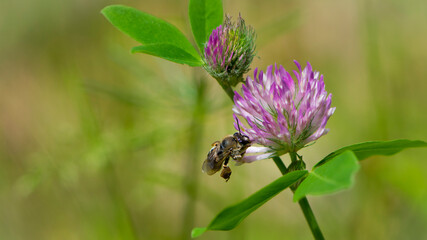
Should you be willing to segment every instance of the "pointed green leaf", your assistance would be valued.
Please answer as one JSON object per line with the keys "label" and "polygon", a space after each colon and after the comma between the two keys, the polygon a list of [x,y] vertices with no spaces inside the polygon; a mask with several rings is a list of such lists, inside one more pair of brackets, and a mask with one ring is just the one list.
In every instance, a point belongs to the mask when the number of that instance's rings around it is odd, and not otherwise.
{"label": "pointed green leaf", "polygon": [[315,169],[309,173],[306,179],[304,179],[295,192],[294,197],[294,201],[298,201],[303,197],[307,195],[319,195],[331,193],[336,192],[340,190],[350,188],[354,182],[354,178],[355,174],[360,167],[356,155],[351,151],[348,150],[336,156],[327,163]]}
{"label": "pointed green leaf", "polygon": [[159,18],[130,7],[119,5],[112,5],[104,8],[101,12],[114,26],[124,33],[143,44],[145,51],[133,51],[147,53],[179,63],[183,63],[191,65],[200,65],[203,63],[199,55],[196,50],[180,30],[171,24]]}
{"label": "pointed green leaf", "polygon": [[423,141],[415,141],[403,139],[398,140],[386,141],[373,141],[361,143],[356,144],[344,147],[331,153],[315,165],[314,168],[318,167],[327,162],[339,154],[347,150],[352,150],[360,161],[371,156],[376,155],[386,155],[386,156],[395,154],[407,148],[427,147],[427,143]]}
{"label": "pointed green leaf", "polygon": [[201,52],[203,52],[204,44],[208,39],[213,30],[221,24],[223,20],[223,13],[222,0],[190,0],[189,5],[189,16],[192,29],[194,37]]}
{"label": "pointed green leaf", "polygon": [[308,171],[302,170],[304,171],[295,171],[284,175],[268,185],[258,191],[241,202],[234,205],[226,208],[219,213],[206,228],[197,228],[193,229],[192,236],[196,237],[200,235],[207,230],[230,230],[234,228],[250,214],[269,200],[288,187],[306,175]]}
{"label": "pointed green leaf", "polygon": [[200,61],[200,58],[196,58],[188,53],[177,47],[173,45],[169,44],[153,44],[149,45],[138,46],[131,49],[131,53],[144,53],[163,58],[167,60],[175,62],[192,66],[200,66],[204,63]]}
{"label": "pointed green leaf", "polygon": [[194,238],[195,238],[201,235],[208,230],[207,229],[206,227],[203,228],[194,228],[191,233],[191,237]]}

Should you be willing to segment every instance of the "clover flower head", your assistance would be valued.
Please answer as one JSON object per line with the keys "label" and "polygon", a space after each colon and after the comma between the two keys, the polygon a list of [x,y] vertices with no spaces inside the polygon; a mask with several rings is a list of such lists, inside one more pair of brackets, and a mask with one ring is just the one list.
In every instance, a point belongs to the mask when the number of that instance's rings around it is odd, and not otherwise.
{"label": "clover flower head", "polygon": [[265,153],[260,155],[247,156],[242,160],[245,162],[250,162],[275,156],[279,156],[289,152],[296,152],[327,133],[330,129],[325,129],[326,123],[335,110],[335,107],[331,108],[331,94],[326,93],[323,76],[313,70],[309,62],[303,70],[297,61],[294,61],[299,71],[294,71],[297,82],[295,82],[290,73],[285,70],[281,65],[279,68],[270,65],[265,72],[255,69],[254,74],[254,78],[247,77],[246,81],[242,86],[242,96],[235,91],[233,110],[235,114],[236,121],[239,121],[236,115],[244,118],[248,124],[248,128],[239,122],[235,124],[236,130],[240,126],[244,132],[253,142],[265,146],[263,147],[252,147],[247,150],[247,153]]}
{"label": "clover flower head", "polygon": [[223,84],[234,86],[239,82],[243,81],[243,74],[247,72],[255,54],[255,33],[253,28],[245,26],[245,21],[239,16],[237,23],[233,23],[230,16],[227,15],[224,21],[224,23],[212,31],[208,41],[205,45],[204,52],[204,59],[205,63],[204,67],[207,72]]}

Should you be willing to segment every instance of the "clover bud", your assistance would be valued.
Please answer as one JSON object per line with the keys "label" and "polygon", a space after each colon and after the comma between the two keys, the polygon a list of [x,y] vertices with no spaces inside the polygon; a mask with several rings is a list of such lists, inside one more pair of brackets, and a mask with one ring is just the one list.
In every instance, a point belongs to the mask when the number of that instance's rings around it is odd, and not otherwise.
{"label": "clover bud", "polygon": [[221,85],[236,86],[238,83],[243,81],[243,74],[249,71],[251,63],[255,55],[255,33],[252,27],[245,26],[245,21],[239,16],[237,23],[233,23],[230,16],[227,15],[224,23],[212,31],[208,41],[205,45],[204,52],[205,70],[212,76],[219,81]]}

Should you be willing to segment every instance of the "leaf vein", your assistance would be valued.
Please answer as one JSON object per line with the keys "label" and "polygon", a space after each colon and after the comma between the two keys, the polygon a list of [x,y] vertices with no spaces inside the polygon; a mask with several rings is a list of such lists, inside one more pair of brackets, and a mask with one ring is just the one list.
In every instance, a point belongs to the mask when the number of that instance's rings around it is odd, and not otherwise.
{"label": "leaf vein", "polygon": [[314,172],[309,173],[320,179],[321,180],[334,185],[339,186],[340,186],[339,182],[334,181],[330,179],[324,177]]}

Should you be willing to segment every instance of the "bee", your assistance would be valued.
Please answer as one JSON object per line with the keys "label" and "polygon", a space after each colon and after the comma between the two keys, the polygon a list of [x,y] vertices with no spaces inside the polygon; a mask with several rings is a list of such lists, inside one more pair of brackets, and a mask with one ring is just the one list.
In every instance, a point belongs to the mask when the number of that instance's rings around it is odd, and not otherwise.
{"label": "bee", "polygon": [[238,124],[239,131],[233,134],[225,137],[222,141],[216,141],[211,145],[213,146],[208,153],[206,159],[203,163],[202,167],[202,171],[208,174],[208,175],[212,175],[217,172],[222,168],[223,169],[220,175],[223,178],[228,181],[232,172],[228,164],[230,157],[239,162],[243,157],[245,153],[247,148],[252,144],[248,136],[244,135],[240,132],[240,127]]}

